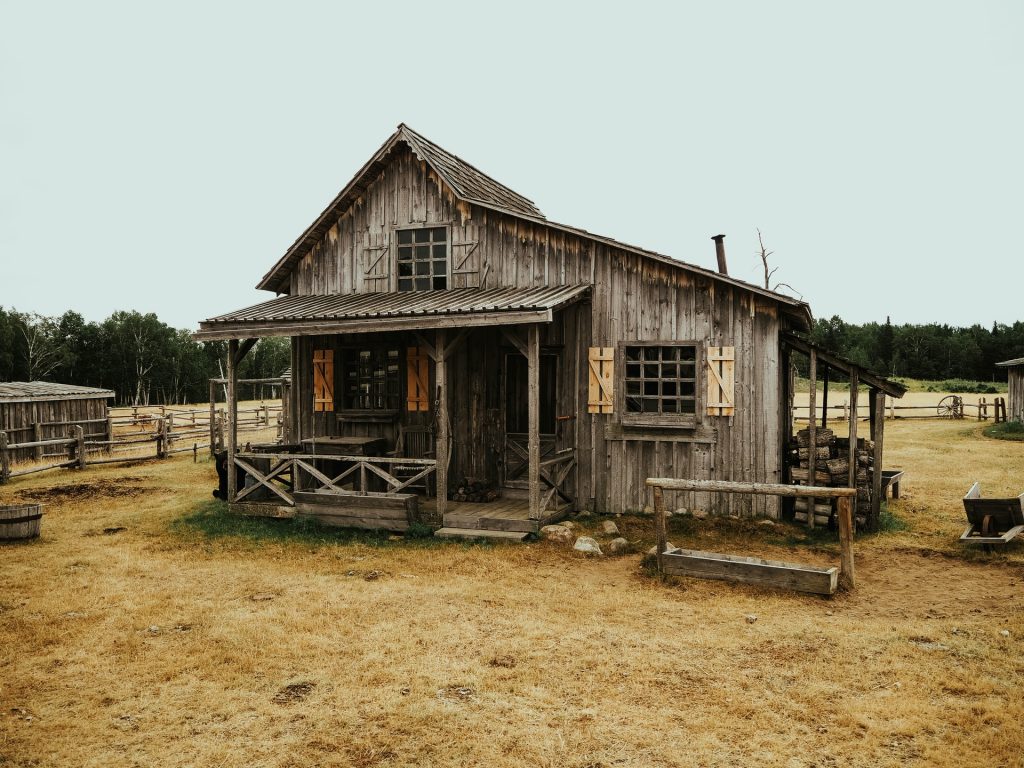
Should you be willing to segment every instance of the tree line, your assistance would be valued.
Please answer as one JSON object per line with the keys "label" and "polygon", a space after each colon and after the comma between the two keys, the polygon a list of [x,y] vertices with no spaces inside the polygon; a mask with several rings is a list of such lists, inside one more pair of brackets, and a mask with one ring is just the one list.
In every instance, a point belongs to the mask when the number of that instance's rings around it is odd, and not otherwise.
{"label": "tree line", "polygon": [[[147,405],[204,402],[209,399],[208,380],[226,375],[227,342],[196,342],[188,330],[176,329],[160,321],[155,314],[132,311],[117,311],[101,322],[87,322],[78,312],[68,311],[56,318],[0,307],[0,381],[49,381],[113,390],[118,405]],[[288,339],[270,338],[259,341],[239,366],[239,378],[270,378],[280,376],[290,364],[290,344]]]}
{"label": "tree line", "polygon": [[846,323],[838,316],[817,320],[811,334],[812,340],[828,350],[883,375],[937,381],[957,379],[979,382],[1006,381],[1006,370],[995,368],[995,362],[1024,357],[1024,321],[1017,321],[1010,325],[994,323],[990,329],[979,325],[958,327],[941,324],[913,324],[893,325],[888,317],[884,323],[871,322],[861,325]]}

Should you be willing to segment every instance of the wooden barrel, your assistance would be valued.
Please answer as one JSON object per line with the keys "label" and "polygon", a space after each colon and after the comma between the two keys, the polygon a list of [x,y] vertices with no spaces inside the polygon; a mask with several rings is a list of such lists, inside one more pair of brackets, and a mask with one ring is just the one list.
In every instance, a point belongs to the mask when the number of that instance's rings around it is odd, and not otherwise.
{"label": "wooden barrel", "polygon": [[0,541],[7,541],[34,538],[39,536],[42,516],[41,505],[37,504],[27,505],[0,505]]}

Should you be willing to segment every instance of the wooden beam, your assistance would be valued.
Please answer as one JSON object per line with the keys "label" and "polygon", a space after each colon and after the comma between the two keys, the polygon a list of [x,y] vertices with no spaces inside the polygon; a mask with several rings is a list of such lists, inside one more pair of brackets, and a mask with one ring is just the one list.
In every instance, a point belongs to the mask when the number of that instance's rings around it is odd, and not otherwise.
{"label": "wooden beam", "polygon": [[859,378],[866,384],[876,387],[893,397],[900,398],[907,392],[906,387],[877,375],[852,362],[839,357],[817,347],[813,344],[791,333],[783,333],[782,339],[784,343],[801,352],[809,354],[812,349],[816,350],[821,361],[840,371],[849,374],[856,370],[859,374]]}
{"label": "wooden beam", "polygon": [[539,323],[529,326],[527,347],[528,373],[528,463],[530,519],[535,520],[541,519],[540,456],[540,406],[539,402],[540,332]]}
{"label": "wooden beam", "polygon": [[[437,462],[436,481],[436,509],[443,525],[447,507],[448,485],[448,471],[450,458],[449,429],[447,370],[446,356],[439,353],[435,363],[435,375],[437,391],[436,417],[437,425],[435,454]],[[439,328],[435,334],[435,349],[444,350],[447,345],[447,331]]]}
{"label": "wooden beam", "polygon": [[209,451],[211,457],[215,455],[216,451],[216,383],[211,379],[209,382]]}
{"label": "wooden beam", "polygon": [[237,449],[237,363],[239,347],[239,339],[230,339],[227,360],[227,400],[226,409],[228,454],[227,459],[227,492],[229,501],[233,502],[237,493],[237,473],[235,465],[235,457]]}
{"label": "wooden beam", "polygon": [[803,486],[768,483],[753,483],[711,480],[697,480],[670,478],[646,478],[647,487],[660,487],[665,490],[684,491],[739,493],[757,495],[771,495],[794,498],[839,498],[856,496],[856,488]]}
{"label": "wooden beam", "polygon": [[[883,458],[885,402],[885,393],[877,390],[873,393],[875,402],[875,421],[871,511],[868,521],[868,530],[877,530],[880,519],[880,509],[884,495],[882,483],[883,475]],[[894,497],[899,492],[894,490]]]}
{"label": "wooden beam", "polygon": [[823,372],[823,384],[822,407],[822,411],[821,426],[823,429],[827,427],[827,415],[828,405],[830,369],[829,365],[825,365]]}
{"label": "wooden beam", "polygon": [[528,344],[522,339],[517,330],[511,328],[503,327],[501,330],[504,337],[525,357],[529,357],[529,353]]}
{"label": "wooden beam", "polygon": [[[814,487],[816,480],[817,451],[816,440],[816,433],[817,411],[816,407],[817,371],[817,350],[812,347],[809,351],[809,417],[808,422],[809,456],[808,465],[809,469],[808,478],[808,485]],[[809,513],[807,517],[807,527],[813,530],[815,514]],[[811,498],[808,504],[808,509],[813,510],[815,499]]]}
{"label": "wooden beam", "polygon": [[433,343],[430,342],[422,333],[417,330],[412,332],[417,341],[418,345],[424,349],[432,361],[437,362],[439,354]]}
{"label": "wooden beam", "polygon": [[238,347],[235,358],[235,364],[236,368],[256,343],[258,339],[256,338],[247,338]]}
{"label": "wooden beam", "polygon": [[856,488],[856,484],[858,470],[857,461],[857,437],[858,423],[857,419],[859,395],[859,383],[858,374],[855,369],[850,375],[849,439],[848,458],[849,462],[848,475],[848,483],[850,487]]}

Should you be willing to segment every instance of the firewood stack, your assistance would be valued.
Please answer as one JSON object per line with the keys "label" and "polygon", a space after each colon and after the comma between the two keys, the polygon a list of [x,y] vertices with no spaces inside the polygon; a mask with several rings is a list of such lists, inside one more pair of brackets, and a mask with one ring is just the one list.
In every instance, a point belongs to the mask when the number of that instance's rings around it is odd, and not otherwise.
{"label": "firewood stack", "polygon": [[[814,452],[816,473],[815,486],[846,487],[849,481],[849,438],[836,438],[831,429],[820,427],[816,430]],[[858,439],[856,455],[858,467],[856,477],[858,494],[855,513],[857,525],[865,524],[870,511],[870,499],[871,485],[870,472],[873,461],[874,444],[872,440]],[[789,449],[790,477],[792,482],[799,485],[809,485],[811,451],[809,429],[799,430]],[[818,499],[814,505],[815,525],[834,525],[835,515],[835,499]],[[794,519],[801,522],[807,521],[809,499],[796,499],[794,503]]]}
{"label": "firewood stack", "polygon": [[452,501],[463,502],[489,503],[497,500],[500,496],[500,493],[495,486],[468,478],[464,478],[457,486],[455,491],[450,497]]}

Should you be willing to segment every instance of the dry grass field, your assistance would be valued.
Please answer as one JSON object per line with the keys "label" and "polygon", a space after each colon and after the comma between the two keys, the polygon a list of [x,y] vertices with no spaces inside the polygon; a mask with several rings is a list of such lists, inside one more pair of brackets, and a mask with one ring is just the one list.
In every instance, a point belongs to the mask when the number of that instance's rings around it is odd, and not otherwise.
{"label": "dry grass field", "polygon": [[[818,766],[1024,766],[1024,544],[991,556],[961,550],[955,541],[963,526],[959,498],[975,479],[989,496],[1024,491],[1024,444],[984,439],[976,422],[891,422],[887,428],[887,464],[908,471],[887,532],[857,540],[858,590],[829,599],[698,580],[661,583],[644,571],[639,554],[588,561],[555,544],[485,545],[326,534],[225,518],[210,500],[213,466],[190,458],[34,476],[0,487],[0,504],[35,499],[48,504],[41,540],[0,548],[0,766]],[[838,560],[832,537],[791,526],[674,518],[671,539],[678,545],[820,563]],[[619,524],[640,553],[652,542],[650,519],[624,517]]]}

